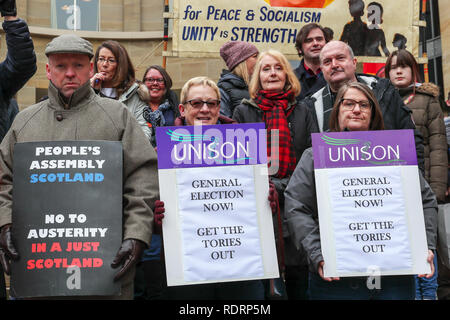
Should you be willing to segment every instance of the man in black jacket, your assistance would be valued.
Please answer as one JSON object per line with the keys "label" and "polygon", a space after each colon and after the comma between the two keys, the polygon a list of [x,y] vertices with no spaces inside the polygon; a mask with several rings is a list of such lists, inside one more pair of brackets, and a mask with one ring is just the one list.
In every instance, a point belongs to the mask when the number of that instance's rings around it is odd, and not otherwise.
{"label": "man in black jacket", "polygon": [[403,129],[414,129],[414,135],[419,168],[423,171],[424,165],[424,148],[422,143],[423,139],[419,131],[415,129],[415,125],[412,118],[412,112],[403,102],[398,92],[389,80],[365,74],[356,74],[357,61],[350,46],[341,41],[329,41],[323,48],[320,55],[320,63],[323,74],[326,81],[326,85],[311,96],[301,101],[308,106],[316,118],[320,131],[323,132],[329,130],[329,117],[334,104],[337,91],[344,83],[351,81],[356,81],[364,83],[371,87],[380,105],[381,110],[383,114],[384,125],[386,130]]}
{"label": "man in black jacket", "polygon": [[[10,107],[14,105],[13,97],[36,72],[36,56],[34,50],[34,46],[27,25],[25,21],[17,17],[16,3],[15,0],[4,0],[0,2],[0,8],[1,16],[5,18],[2,26],[6,34],[7,54],[6,58],[0,65],[0,143],[3,139],[11,124],[13,116],[15,116],[16,112],[11,112]],[[6,294],[3,270],[0,263],[0,300],[5,298]]]}
{"label": "man in black jacket", "polygon": [[325,85],[326,83],[320,68],[320,53],[324,45],[329,41],[330,41],[328,33],[326,33],[323,27],[315,23],[309,23],[302,27],[299,31],[296,38],[295,46],[299,56],[303,57],[298,67],[294,71],[301,84],[301,90],[300,94],[297,98],[297,100],[301,100],[314,93]]}

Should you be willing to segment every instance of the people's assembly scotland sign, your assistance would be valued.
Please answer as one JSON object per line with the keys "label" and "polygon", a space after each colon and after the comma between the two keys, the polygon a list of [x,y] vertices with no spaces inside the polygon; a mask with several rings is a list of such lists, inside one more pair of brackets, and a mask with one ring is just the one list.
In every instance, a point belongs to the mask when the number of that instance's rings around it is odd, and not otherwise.
{"label": "people's assembly scotland sign", "polygon": [[278,266],[275,245],[272,215],[268,200],[268,174],[266,140],[266,130],[263,123],[253,124],[173,127],[157,127],[159,180],[160,184],[160,197],[165,203],[166,214],[163,223],[163,236],[168,286],[269,278],[278,278]]}
{"label": "people's assembly scotland sign", "polygon": [[11,291],[15,297],[93,296],[120,294],[120,286],[112,281],[115,271],[110,265],[121,244],[122,230],[122,147],[120,142],[102,141],[59,141],[57,142],[33,142],[16,144],[14,150],[13,187],[13,239],[20,256],[19,260],[12,263],[11,284]]}
{"label": "people's assembly scotland sign", "polygon": [[419,274],[429,273],[430,267],[426,261],[428,252],[425,231],[422,201],[415,147],[412,130],[388,130],[382,131],[323,133],[312,135],[313,142],[314,164],[320,227],[321,247],[325,263],[324,272],[326,277],[345,276]]}
{"label": "people's assembly scotland sign", "polygon": [[405,0],[379,0],[375,2],[366,0],[252,0],[245,1],[235,0],[215,0],[211,1],[193,0],[174,0],[173,12],[166,15],[174,19],[172,40],[173,39],[172,51],[164,54],[182,57],[219,57],[219,49],[227,41],[244,41],[253,43],[262,51],[272,48],[280,51],[292,59],[298,59],[298,54],[295,48],[295,41],[298,31],[307,23],[317,23],[328,28],[335,40],[341,40],[349,44],[360,62],[385,62],[387,54],[398,48],[406,48],[418,58],[419,30],[419,1]]}

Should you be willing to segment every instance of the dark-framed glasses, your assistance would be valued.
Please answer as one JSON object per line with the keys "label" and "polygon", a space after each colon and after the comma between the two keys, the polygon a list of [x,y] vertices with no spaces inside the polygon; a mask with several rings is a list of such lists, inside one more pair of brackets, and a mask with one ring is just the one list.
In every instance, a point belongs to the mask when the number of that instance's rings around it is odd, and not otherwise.
{"label": "dark-framed glasses", "polygon": [[162,78],[155,78],[147,77],[149,78],[144,78],[144,82],[148,82],[151,83],[155,82],[160,84],[164,83],[164,79]]}
{"label": "dark-framed glasses", "polygon": [[218,107],[220,103],[220,101],[218,100],[211,100],[205,101],[198,99],[192,99],[190,100],[185,102],[185,104],[188,103],[195,109],[200,109],[202,108],[205,103],[209,109],[214,109]]}
{"label": "dark-framed glasses", "polygon": [[357,100],[349,99],[341,99],[340,104],[341,102],[341,108],[348,111],[353,111],[356,106],[357,105],[358,105],[361,111],[364,112],[368,112],[371,110],[372,106],[371,102],[367,100],[355,101]]}

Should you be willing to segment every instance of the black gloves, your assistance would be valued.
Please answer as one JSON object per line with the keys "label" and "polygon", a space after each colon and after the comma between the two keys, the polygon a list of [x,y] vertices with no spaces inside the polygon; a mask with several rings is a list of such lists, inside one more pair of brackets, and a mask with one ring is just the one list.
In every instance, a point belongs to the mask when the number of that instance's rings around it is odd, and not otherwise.
{"label": "black gloves", "polygon": [[7,16],[15,16],[17,15],[16,2],[15,0],[0,0],[0,9],[1,15],[2,17]]}
{"label": "black gloves", "polygon": [[10,260],[16,260],[20,257],[14,246],[12,241],[11,232],[11,224],[7,224],[1,228],[0,235],[0,262],[2,265],[5,273],[8,275],[10,274]]}
{"label": "black gloves", "polygon": [[143,251],[145,246],[144,242],[134,239],[125,239],[122,244],[111,265],[113,268],[117,268],[120,265],[122,265],[121,269],[117,272],[114,278],[114,282],[120,280],[128,270],[138,262],[141,257]]}

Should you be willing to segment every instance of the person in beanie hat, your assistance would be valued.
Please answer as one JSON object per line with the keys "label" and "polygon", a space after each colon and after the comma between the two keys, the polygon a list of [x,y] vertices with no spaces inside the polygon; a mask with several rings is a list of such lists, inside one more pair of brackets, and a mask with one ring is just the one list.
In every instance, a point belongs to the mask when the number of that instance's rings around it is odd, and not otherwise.
{"label": "person in beanie hat", "polygon": [[[90,78],[93,74],[93,64],[90,60],[93,56],[92,46],[88,41],[73,34],[65,34],[53,39],[47,46],[45,52],[48,58],[46,73],[49,80],[48,98],[19,112],[0,146],[0,243],[3,254],[0,260],[6,272],[10,272],[10,260],[18,260],[20,252],[16,251],[11,234],[13,197],[13,155],[15,144],[33,141],[89,141],[101,140],[121,142],[123,155],[123,234],[122,243],[116,255],[111,264],[111,268],[119,268],[112,281],[119,281],[121,285],[121,295],[94,298],[115,299],[133,299],[133,282],[136,264],[144,248],[149,245],[152,232],[153,210],[155,200],[159,198],[156,153],[134,117],[123,103],[96,95],[90,84]],[[84,296],[68,298],[88,298]],[[66,209],[71,213],[71,208]]]}
{"label": "person in beanie hat", "polygon": [[254,68],[259,51],[253,44],[242,41],[229,41],[220,47],[220,54],[227,66],[228,70],[224,69],[217,84],[219,88],[221,96],[221,104],[220,113],[225,116],[232,117],[235,107],[239,105],[244,98],[249,99],[248,85]]}

